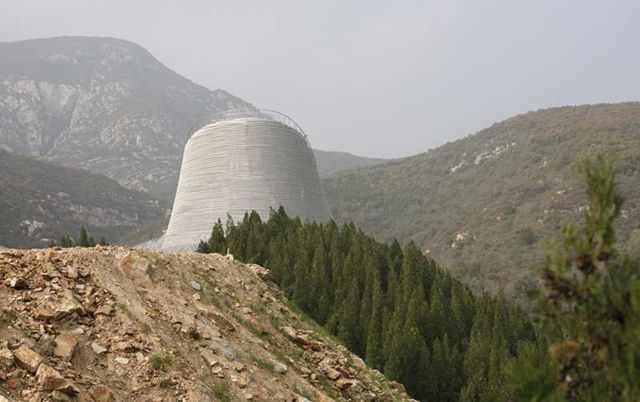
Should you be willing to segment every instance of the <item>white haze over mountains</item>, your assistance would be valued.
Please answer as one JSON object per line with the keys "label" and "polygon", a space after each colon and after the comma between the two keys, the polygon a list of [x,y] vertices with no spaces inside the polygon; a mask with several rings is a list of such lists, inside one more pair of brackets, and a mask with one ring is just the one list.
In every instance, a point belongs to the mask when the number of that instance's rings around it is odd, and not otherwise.
{"label": "white haze over mountains", "polygon": [[258,106],[278,109],[294,117],[307,131],[315,148],[346,151],[367,156],[394,157],[413,154],[466,135],[516,113],[557,105],[640,100],[640,23],[640,4],[637,0],[497,1],[352,1],[326,0],[313,2],[289,1],[257,1],[61,0],[0,0],[0,42],[63,35],[111,36],[134,41],[151,51],[161,62],[190,79],[211,89],[222,88]]}

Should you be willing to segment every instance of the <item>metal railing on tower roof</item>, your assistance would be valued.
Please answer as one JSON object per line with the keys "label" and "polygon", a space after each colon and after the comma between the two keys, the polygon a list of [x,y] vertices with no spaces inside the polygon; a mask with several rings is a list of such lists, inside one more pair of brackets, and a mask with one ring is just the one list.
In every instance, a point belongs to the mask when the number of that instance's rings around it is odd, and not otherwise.
{"label": "metal railing on tower roof", "polygon": [[270,109],[231,109],[227,110],[222,110],[217,112],[212,115],[199,120],[192,128],[189,133],[189,137],[202,128],[208,125],[214,124],[218,122],[243,118],[261,118],[276,121],[293,129],[299,133],[305,140],[310,148],[308,137],[302,128],[290,117],[278,111]]}

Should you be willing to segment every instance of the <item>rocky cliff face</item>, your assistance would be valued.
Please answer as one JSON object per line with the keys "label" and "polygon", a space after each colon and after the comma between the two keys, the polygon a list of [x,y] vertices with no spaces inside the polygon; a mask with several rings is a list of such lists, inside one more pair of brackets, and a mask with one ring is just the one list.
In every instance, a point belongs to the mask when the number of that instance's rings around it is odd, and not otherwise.
{"label": "rocky cliff face", "polygon": [[292,309],[280,291],[270,280],[270,273],[262,267],[242,264],[219,255],[153,253],[114,247],[97,247],[92,249],[0,250],[0,401],[70,401],[237,401],[326,401],[333,400],[368,401],[410,401],[400,385],[389,381],[323,333],[322,329]]}
{"label": "rocky cliff face", "polygon": [[85,168],[95,173],[104,174],[129,188],[161,194],[174,191],[184,144],[193,126],[205,117],[223,109],[252,108],[250,104],[221,90],[212,91],[195,84],[165,67],[146,50],[130,42],[106,38],[61,37],[6,43],[0,43],[0,147],[17,153],[35,156],[66,165]]}

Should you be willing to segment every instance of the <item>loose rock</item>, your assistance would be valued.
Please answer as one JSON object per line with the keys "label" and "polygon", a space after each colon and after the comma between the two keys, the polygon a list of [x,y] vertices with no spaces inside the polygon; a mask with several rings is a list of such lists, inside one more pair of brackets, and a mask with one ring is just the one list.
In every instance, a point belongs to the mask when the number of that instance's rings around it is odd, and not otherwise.
{"label": "loose rock", "polygon": [[234,324],[230,322],[227,318],[220,314],[216,312],[210,312],[208,315],[216,324],[230,331],[235,331],[235,327]]}
{"label": "loose rock", "polygon": [[94,353],[95,353],[99,355],[107,352],[107,348],[106,348],[95,342],[94,342],[90,345]]}
{"label": "loose rock", "polygon": [[16,276],[11,278],[7,281],[7,285],[12,288],[18,290],[23,290],[28,289],[28,285],[26,281],[20,276]]}
{"label": "loose rock", "polygon": [[78,336],[81,336],[85,334],[85,330],[81,327],[79,327],[70,332],[72,333],[71,334]]}
{"label": "loose rock", "polygon": [[200,352],[201,355],[209,367],[212,367],[218,364],[219,362],[217,358],[210,350],[206,349],[201,349]]}
{"label": "loose rock", "polygon": [[8,370],[12,368],[15,364],[15,360],[13,355],[10,350],[6,348],[2,348],[1,350],[0,348],[0,368],[4,370]]}
{"label": "loose rock", "polygon": [[54,342],[55,344],[54,355],[59,357],[66,361],[70,361],[77,346],[79,342],[79,338],[71,333],[62,333],[56,337]]}
{"label": "loose rock", "polygon": [[62,299],[56,307],[55,312],[55,318],[60,319],[66,316],[71,314],[76,313],[82,314],[84,311],[81,305],[71,291],[65,291]]}
{"label": "loose rock", "polygon": [[78,271],[75,267],[69,266],[71,267],[67,267],[66,274],[67,272],[67,277],[71,279],[77,279],[78,277]]}
{"label": "loose rock", "polygon": [[123,275],[134,282],[138,286],[143,288],[148,287],[152,284],[149,274],[151,266],[150,262],[145,258],[130,251],[119,263],[119,268]]}
{"label": "loose rock", "polygon": [[329,379],[333,380],[337,380],[341,375],[340,372],[331,367],[325,367],[324,369],[325,373]]}
{"label": "loose rock", "polygon": [[45,364],[41,364],[38,369],[36,375],[38,384],[40,388],[47,390],[55,390],[63,388],[66,384],[66,380],[64,378],[59,372]]}
{"label": "loose rock", "polygon": [[274,365],[274,371],[279,374],[283,374],[287,373],[288,370],[287,366],[279,362],[276,362]]}
{"label": "loose rock", "polygon": [[19,366],[32,373],[35,373],[43,360],[43,357],[38,354],[25,345],[21,345],[18,349],[14,350],[13,353],[16,362]]}
{"label": "loose rock", "polygon": [[107,386],[98,385],[93,387],[89,390],[90,397],[91,396],[95,402],[110,402],[114,400],[114,397],[112,392]]}
{"label": "loose rock", "polygon": [[339,389],[344,390],[348,388],[352,385],[352,382],[350,380],[343,378],[341,378],[336,381],[336,385]]}
{"label": "loose rock", "polygon": [[238,372],[242,372],[246,370],[246,366],[243,364],[239,362],[236,362],[232,364],[234,370]]}
{"label": "loose rock", "polygon": [[210,348],[214,350],[217,353],[224,354],[228,359],[232,360],[236,358],[236,352],[230,344],[229,341],[221,338],[214,338],[210,344]]}

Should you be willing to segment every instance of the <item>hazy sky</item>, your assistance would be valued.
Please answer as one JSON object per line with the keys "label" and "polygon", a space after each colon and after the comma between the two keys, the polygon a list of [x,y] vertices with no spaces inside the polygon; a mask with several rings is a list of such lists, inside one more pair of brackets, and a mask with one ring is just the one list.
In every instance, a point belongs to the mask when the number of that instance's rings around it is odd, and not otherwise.
{"label": "hazy sky", "polygon": [[195,0],[90,0],[62,1],[0,0],[0,41],[67,35],[110,36],[135,41],[150,50],[161,62],[190,79],[209,88],[222,88],[260,107],[280,110],[297,120],[309,135],[314,148],[342,150],[364,155],[390,157],[410,155],[472,133],[512,115],[550,106],[640,100],[640,0],[611,0],[399,1],[293,0],[289,1]]}

